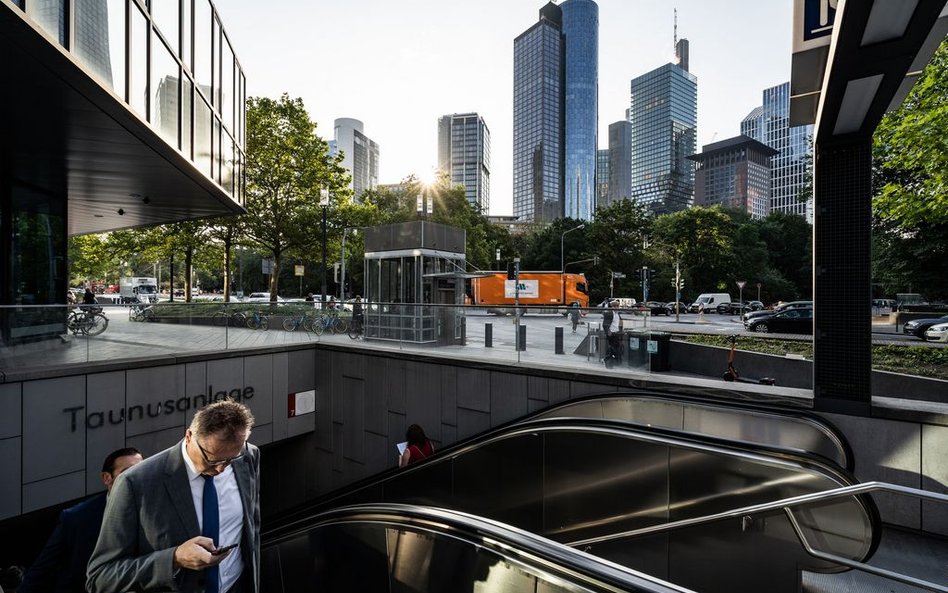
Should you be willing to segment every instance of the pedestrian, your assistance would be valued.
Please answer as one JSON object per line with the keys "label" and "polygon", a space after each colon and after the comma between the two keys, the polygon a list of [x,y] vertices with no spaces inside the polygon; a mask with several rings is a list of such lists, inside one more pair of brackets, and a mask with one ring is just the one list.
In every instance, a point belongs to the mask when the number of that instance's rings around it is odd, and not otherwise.
{"label": "pedestrian", "polygon": [[603,317],[602,326],[607,343],[606,352],[603,360],[606,366],[610,368],[616,363],[621,361],[622,347],[622,319],[618,310],[619,302],[617,300],[610,302],[610,307],[603,312]]}
{"label": "pedestrian", "polygon": [[87,588],[92,593],[108,593],[120,591],[176,591],[184,593],[224,592],[259,593],[260,546],[259,449],[248,442],[254,419],[249,407],[226,398],[209,404],[196,413],[182,440],[125,473],[112,488],[97,545],[88,566]]}
{"label": "pedestrian", "polygon": [[94,294],[90,288],[86,287],[84,292],[83,299],[83,305],[94,305],[98,304],[98,303]]}
{"label": "pedestrian", "polygon": [[314,296],[312,292],[308,293],[305,299],[305,302],[313,302],[315,301]]}
{"label": "pedestrian", "polygon": [[356,295],[354,302],[353,300],[352,317],[354,326],[358,331],[362,330],[364,318],[363,305],[360,295]]}
{"label": "pedestrian", "polygon": [[407,445],[404,451],[399,458],[399,467],[403,467],[422,460],[431,456],[434,452],[434,447],[430,440],[426,437],[424,430],[417,424],[412,424],[406,432],[406,437]]}
{"label": "pedestrian", "polygon": [[572,333],[576,333],[580,317],[581,310],[580,309],[580,305],[578,301],[574,301],[570,307],[569,314],[571,322],[572,328]]}
{"label": "pedestrian", "polygon": [[24,575],[22,585],[16,590],[22,593],[69,593],[85,591],[87,565],[96,543],[102,522],[108,494],[120,474],[142,461],[142,454],[138,449],[130,447],[115,450],[105,458],[100,477],[107,490],[63,511],[53,532],[39,555]]}

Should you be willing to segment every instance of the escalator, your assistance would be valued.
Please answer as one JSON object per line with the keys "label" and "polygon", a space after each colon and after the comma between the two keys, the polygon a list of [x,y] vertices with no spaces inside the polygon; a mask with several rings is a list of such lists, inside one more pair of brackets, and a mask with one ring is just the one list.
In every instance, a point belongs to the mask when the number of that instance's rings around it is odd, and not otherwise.
{"label": "escalator", "polygon": [[[576,545],[597,556],[679,585],[708,592],[769,590],[773,593],[797,591],[800,571],[830,572],[842,569],[838,564],[807,555],[794,529],[832,554],[860,561],[870,557],[878,543],[878,514],[870,498],[859,496],[817,502],[789,510],[773,509],[663,530],[662,525],[685,522],[720,512],[854,484],[851,474],[826,458],[848,453],[844,443],[834,452],[813,454],[791,445],[770,446],[759,439],[736,439],[606,419],[573,417],[579,409],[556,412],[570,417],[534,419],[513,424],[450,448],[423,463],[398,471],[388,472],[288,513],[265,526],[265,549],[287,532],[301,533],[322,520],[319,514],[341,506],[363,503],[400,503],[454,509],[507,524],[556,542]],[[617,406],[614,401],[599,409]]]}

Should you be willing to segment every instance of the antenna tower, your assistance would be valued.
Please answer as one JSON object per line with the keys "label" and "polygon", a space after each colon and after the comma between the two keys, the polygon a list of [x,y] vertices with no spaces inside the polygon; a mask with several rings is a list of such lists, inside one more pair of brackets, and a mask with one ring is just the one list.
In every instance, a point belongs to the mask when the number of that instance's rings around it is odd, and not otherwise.
{"label": "antenna tower", "polygon": [[677,33],[677,8],[674,8],[674,16],[673,39],[673,45],[677,55],[677,46],[678,42]]}

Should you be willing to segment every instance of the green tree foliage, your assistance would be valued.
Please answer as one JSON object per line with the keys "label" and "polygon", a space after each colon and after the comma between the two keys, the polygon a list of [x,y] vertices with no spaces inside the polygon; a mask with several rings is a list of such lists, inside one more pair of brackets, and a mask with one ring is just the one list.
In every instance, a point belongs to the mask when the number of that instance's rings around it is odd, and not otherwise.
{"label": "green tree foliage", "polygon": [[736,277],[734,249],[737,223],[722,209],[716,206],[709,208],[692,208],[657,218],[654,223],[653,238],[656,244],[665,246],[669,253],[679,257],[687,287],[691,293],[710,292],[729,289]]}
{"label": "green tree foliage", "polygon": [[[597,209],[595,222],[587,226],[587,245],[591,251],[586,257],[598,257],[598,264],[585,264],[590,287],[592,300],[598,302],[610,294],[610,283],[614,282],[612,291],[615,296],[634,296],[639,288],[638,275],[643,265],[651,265],[655,260],[647,259],[644,251],[646,242],[652,234],[653,222],[647,208],[632,200],[620,200],[607,207]],[[625,273],[625,278],[612,280],[612,272]]]}
{"label": "green tree foliage", "polygon": [[908,291],[921,292],[930,299],[948,299],[948,275],[945,270],[948,259],[948,42],[943,42],[900,108],[886,115],[877,129],[874,139],[873,260],[873,277],[880,297]]}
{"label": "green tree foliage", "polygon": [[70,265],[70,286],[82,286],[85,282],[94,280],[105,281],[111,272],[116,269],[118,260],[115,254],[109,249],[108,240],[108,235],[92,234],[69,237],[68,244],[68,254]]}
{"label": "green tree foliage", "polygon": [[[802,216],[781,212],[773,212],[766,218],[757,223],[761,240],[765,243],[771,269],[768,273],[769,281],[760,280],[766,289],[765,293],[773,300],[779,299],[788,300],[812,297],[812,227]],[[792,291],[785,289],[776,292],[772,290],[781,284],[778,279],[785,281]]]}
{"label": "green tree foliage", "polygon": [[276,299],[279,288],[280,267],[285,255],[305,251],[320,240],[321,210],[319,203],[320,187],[330,189],[332,210],[349,199],[348,176],[340,164],[341,156],[333,159],[329,156],[328,143],[316,135],[315,126],[300,99],[291,99],[285,94],[278,100],[261,97],[249,98],[247,108],[247,164],[246,168],[247,202],[246,234],[249,242],[273,258],[270,292],[272,299]]}

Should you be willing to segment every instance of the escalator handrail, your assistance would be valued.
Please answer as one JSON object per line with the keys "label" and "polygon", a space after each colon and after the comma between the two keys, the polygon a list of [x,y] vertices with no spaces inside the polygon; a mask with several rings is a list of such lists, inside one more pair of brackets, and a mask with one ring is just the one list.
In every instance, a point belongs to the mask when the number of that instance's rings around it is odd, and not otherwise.
{"label": "escalator handrail", "polygon": [[842,434],[833,424],[822,418],[806,411],[793,409],[792,415],[788,409],[765,406],[759,404],[718,399],[707,400],[673,392],[665,392],[650,390],[632,390],[625,392],[613,391],[588,395],[581,398],[574,399],[551,406],[521,420],[525,421],[536,418],[547,417],[561,409],[597,401],[626,399],[653,400],[700,408],[705,408],[725,412],[738,411],[760,416],[766,416],[803,423],[817,430],[829,440],[839,455],[839,459],[829,459],[850,471],[854,471],[854,456],[848,442]]}
{"label": "escalator handrail", "polygon": [[695,593],[690,590],[509,525],[473,514],[441,508],[399,503],[376,503],[344,506],[321,513],[295,531],[286,533],[265,543],[264,547],[278,544],[282,540],[320,526],[349,523],[378,523],[423,529],[445,534],[474,543],[480,548],[489,550],[508,560],[512,560],[547,574],[555,574],[559,578],[581,579],[587,587],[592,583],[598,588],[617,592],[630,591],[654,593]]}

